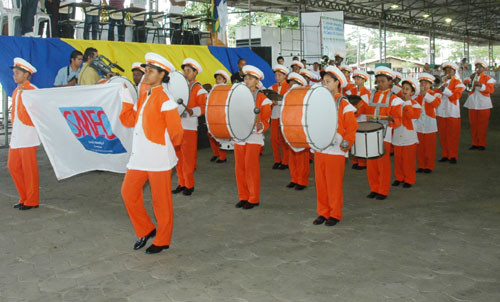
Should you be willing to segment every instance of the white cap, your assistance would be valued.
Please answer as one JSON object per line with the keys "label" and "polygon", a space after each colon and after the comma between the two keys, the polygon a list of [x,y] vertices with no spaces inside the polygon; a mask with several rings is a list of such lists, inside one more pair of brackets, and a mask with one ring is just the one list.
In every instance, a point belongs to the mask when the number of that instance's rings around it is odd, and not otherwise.
{"label": "white cap", "polygon": [[343,64],[340,66],[340,70],[342,71],[346,70],[344,71],[352,72],[352,68],[347,65]]}
{"label": "white cap", "polygon": [[307,69],[301,69],[300,71],[300,75],[305,76],[303,77],[307,77],[311,80],[318,80],[318,78],[316,74],[311,71]]}
{"label": "white cap", "polygon": [[305,68],[303,64],[301,64],[303,63],[297,60],[294,60],[291,65],[293,67],[294,65],[298,66],[302,69]]}
{"label": "white cap", "polygon": [[475,59],[474,65],[480,64],[481,65],[485,68],[488,68],[488,63],[487,65],[486,61],[478,59],[476,61]]}
{"label": "white cap", "polygon": [[264,75],[262,71],[258,68],[252,65],[245,65],[242,70],[245,75],[248,74],[258,78],[259,80],[263,80],[264,79]]}
{"label": "white cap", "polygon": [[287,80],[294,80],[298,82],[301,86],[306,86],[307,84],[307,82],[304,78],[304,77],[297,73],[293,72],[291,72],[288,76]]}
{"label": "white cap", "polygon": [[35,67],[25,60],[21,58],[17,57],[15,58],[14,59],[14,65],[10,67],[13,68],[15,68],[16,67],[28,72],[31,74],[33,74],[37,72],[37,70]]}
{"label": "white cap", "polygon": [[278,64],[274,66],[273,69],[274,72],[278,71],[284,73],[286,75],[288,75],[289,71],[289,70],[286,66],[279,64]]}
{"label": "white cap", "polygon": [[261,89],[265,88],[262,82],[260,80],[257,85],[257,88],[260,89]]}
{"label": "white cap", "polygon": [[153,65],[162,69],[170,73],[171,72],[175,70],[175,68],[170,62],[162,56],[158,54],[151,52],[150,52],[145,55],[145,60],[147,65],[148,64]]}
{"label": "white cap", "polygon": [[405,82],[410,84],[415,90],[415,95],[418,95],[420,92],[420,85],[418,81],[414,78],[410,77],[406,78],[405,77],[402,81],[402,84],[406,83]]}
{"label": "white cap", "polygon": [[356,77],[361,77],[361,78],[365,79],[365,81],[369,80],[369,74],[364,71],[358,69],[356,70],[355,70],[353,74],[353,78]]}
{"label": "white cap", "polygon": [[228,73],[224,70],[221,69],[217,70],[214,74],[214,78],[216,75],[220,75],[225,78],[226,82],[229,82],[230,81],[230,77]]}
{"label": "white cap", "polygon": [[145,69],[142,65],[142,63],[138,62],[134,62],[132,65],[132,66],[131,70],[134,71],[132,70],[137,69],[144,73],[145,73]]}
{"label": "white cap", "polygon": [[396,71],[393,71],[393,72],[395,76],[395,78],[399,78],[401,80],[403,78],[402,74]]}
{"label": "white cap", "polygon": [[195,69],[198,73],[198,74],[202,73],[203,70],[200,64],[195,60],[191,58],[186,58],[183,62],[181,66],[181,67],[183,70],[185,66],[188,65]]}
{"label": "white cap", "polygon": [[329,73],[335,76],[341,83],[341,88],[343,88],[347,85],[347,81],[345,77],[341,71],[335,66],[328,66],[325,70],[326,73]]}
{"label": "white cap", "polygon": [[435,77],[432,75],[428,73],[421,73],[418,78],[419,81],[427,81],[432,83],[430,84],[433,84],[435,80]]}
{"label": "white cap", "polygon": [[458,71],[458,65],[456,63],[452,62],[446,62],[442,64],[443,69],[448,67],[454,69],[456,71]]}
{"label": "white cap", "polygon": [[393,70],[387,67],[383,66],[380,66],[375,69],[375,77],[380,75],[384,75],[389,77],[392,79],[396,78],[395,77]]}

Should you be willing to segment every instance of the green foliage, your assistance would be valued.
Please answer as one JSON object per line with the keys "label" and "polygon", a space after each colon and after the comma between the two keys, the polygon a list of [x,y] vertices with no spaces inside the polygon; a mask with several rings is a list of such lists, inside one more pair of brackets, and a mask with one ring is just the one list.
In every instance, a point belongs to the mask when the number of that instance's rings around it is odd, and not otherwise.
{"label": "green foliage", "polygon": [[201,15],[209,17],[211,17],[211,4],[209,3],[196,2],[192,1],[186,1],[186,6],[184,10],[184,14],[187,15]]}

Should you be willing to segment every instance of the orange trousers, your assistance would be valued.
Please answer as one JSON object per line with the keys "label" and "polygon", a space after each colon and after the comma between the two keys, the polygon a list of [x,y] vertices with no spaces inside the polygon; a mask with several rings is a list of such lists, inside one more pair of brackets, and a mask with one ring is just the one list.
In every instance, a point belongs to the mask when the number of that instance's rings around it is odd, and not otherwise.
{"label": "orange trousers", "polygon": [[446,126],[446,118],[442,117],[436,116],[437,125],[439,137],[440,145],[441,145],[442,157],[447,157],[448,152],[447,150],[447,146],[446,141],[447,143],[446,133],[447,135]]}
{"label": "orange trousers", "polygon": [[176,152],[178,159],[177,169],[178,185],[189,188],[193,188],[195,184],[194,171],[196,167],[197,157],[197,131],[191,130],[184,130],[183,138],[180,149]]}
{"label": "orange trousers", "polygon": [[214,139],[210,133],[208,133],[209,141],[212,150],[213,156],[219,157],[219,160],[226,160],[227,156],[227,151],[225,150],[220,149],[220,147],[219,143]]}
{"label": "orange trousers", "polygon": [[244,145],[234,144],[235,171],[239,200],[245,200],[256,205],[260,203],[260,155],[261,145],[255,144],[248,144]]}
{"label": "orange trousers", "polygon": [[[280,162],[284,165],[289,165],[289,147],[284,138],[281,132],[280,123],[280,119],[271,119],[271,127],[270,132],[271,144],[273,152],[274,162],[279,164]],[[281,148],[281,153],[280,151]]]}
{"label": "orange trousers", "polygon": [[442,157],[450,159],[453,158],[458,158],[458,154],[459,142],[461,126],[461,118],[442,118],[438,117],[437,120],[441,146],[442,150]]}
{"label": "orange trousers", "polygon": [[436,132],[432,133],[417,133],[419,142],[417,146],[417,150],[418,168],[434,170],[435,166],[436,156]]}
{"label": "orange trousers", "polygon": [[491,109],[477,110],[469,109],[469,119],[470,127],[472,138],[472,145],[486,147],[487,143],[487,134],[489,123]]}
{"label": "orange trousers", "polygon": [[416,158],[417,144],[406,146],[397,146],[393,145],[394,153],[394,171],[396,180],[410,184],[414,184],[416,180]]}
{"label": "orange trousers", "polygon": [[339,220],[342,219],[343,193],[342,189],[345,167],[345,157],[340,155],[334,155],[315,152],[315,162],[314,160],[316,190],[317,196],[317,211],[318,215],[328,218],[332,217]]}
{"label": "orange trousers", "polygon": [[12,178],[20,197],[19,203],[29,206],[39,206],[39,174],[36,153],[38,146],[34,147],[9,149],[8,160],[7,164]]}
{"label": "orange trousers", "polygon": [[374,159],[367,159],[367,172],[368,180],[371,192],[373,192],[387,196],[389,194],[391,183],[391,169],[390,152],[387,151],[390,150],[391,144],[387,142],[384,142],[384,147],[386,151],[382,157]]}
{"label": "orange trousers", "polygon": [[366,159],[362,158],[352,157],[351,160],[353,164],[358,164],[359,167],[366,167],[367,164],[365,163],[367,162]]}
{"label": "orange trousers", "polygon": [[135,231],[137,238],[143,237],[150,233],[155,227],[148,214],[145,207],[143,197],[143,187],[149,179],[152,195],[152,204],[158,227],[157,226],[156,235],[153,244],[160,246],[170,245],[173,227],[173,208],[171,188],[171,176],[172,170],[155,172],[149,171],[131,170],[127,170],[122,186],[121,191],[125,206]]}
{"label": "orange trousers", "polygon": [[291,182],[301,185],[308,186],[309,181],[310,169],[309,159],[310,161],[310,152],[308,148],[302,151],[296,152],[292,150],[294,149],[289,148],[289,167],[291,178]]}

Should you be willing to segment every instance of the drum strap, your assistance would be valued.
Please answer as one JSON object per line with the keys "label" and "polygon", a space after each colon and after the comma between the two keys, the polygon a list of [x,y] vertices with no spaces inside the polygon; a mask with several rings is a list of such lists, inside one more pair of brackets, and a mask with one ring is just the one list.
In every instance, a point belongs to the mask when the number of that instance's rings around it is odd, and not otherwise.
{"label": "drum strap", "polygon": [[195,82],[189,86],[190,93],[193,87],[194,88],[195,85],[198,84],[201,86],[201,83],[197,81]]}
{"label": "drum strap", "polygon": [[368,105],[373,106],[377,109],[375,109],[375,114],[376,116],[380,115],[380,108],[385,108],[389,107],[390,103],[390,99],[392,95],[392,92],[389,92],[384,100],[381,102],[374,103],[374,97],[376,93],[376,91],[373,91],[371,95],[370,101]]}

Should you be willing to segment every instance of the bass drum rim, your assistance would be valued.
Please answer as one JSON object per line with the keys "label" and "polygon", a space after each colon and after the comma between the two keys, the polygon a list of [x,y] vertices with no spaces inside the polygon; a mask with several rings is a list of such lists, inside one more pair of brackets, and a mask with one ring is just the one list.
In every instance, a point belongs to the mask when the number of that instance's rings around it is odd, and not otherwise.
{"label": "bass drum rim", "polygon": [[135,92],[135,95],[131,96],[134,98],[134,103],[137,102],[138,98],[139,98],[139,94],[137,90],[137,88],[127,77],[123,76],[113,76],[105,82],[102,84],[115,83],[117,82],[113,82],[113,79],[115,79],[119,78],[123,80],[124,80],[130,84],[130,86],[127,85],[127,88],[132,87],[134,92]]}
{"label": "bass drum rim", "polygon": [[[233,84],[227,98],[228,99],[228,103],[226,108],[227,124],[228,129],[231,135],[234,139],[235,140],[240,141],[244,141],[249,138],[252,134],[255,127],[255,125],[250,128],[249,133],[246,137],[242,138],[238,138],[235,134],[231,125],[231,115],[229,114],[233,99],[232,98],[233,94],[238,87],[242,86],[246,88],[251,92],[249,88],[244,84],[242,83],[235,83],[237,84]],[[254,108],[255,106],[255,99],[253,99],[254,103]],[[256,116],[255,115],[252,111],[252,116]]]}
{"label": "bass drum rim", "polygon": [[[179,74],[186,82],[188,89],[188,95],[187,100],[183,100],[183,102],[186,107],[189,105],[191,92],[188,81],[186,80],[184,76],[180,71],[176,70],[175,70],[169,73],[169,75],[170,79],[168,83],[166,83],[167,90],[169,94],[170,94],[175,98],[177,97],[173,94],[174,89],[171,89],[171,83],[172,85],[171,79],[172,79],[171,75],[174,74]],[[186,108],[180,104],[177,103],[177,100],[176,98],[175,101],[176,102],[181,109],[182,107],[182,111],[179,111],[180,116],[186,112]]]}

